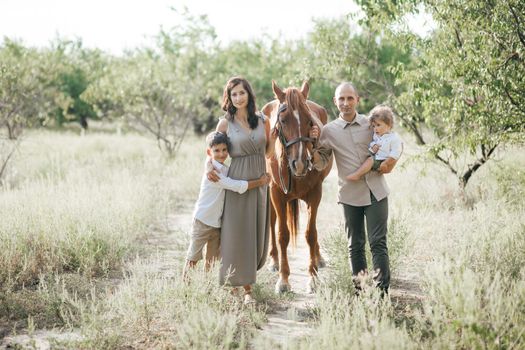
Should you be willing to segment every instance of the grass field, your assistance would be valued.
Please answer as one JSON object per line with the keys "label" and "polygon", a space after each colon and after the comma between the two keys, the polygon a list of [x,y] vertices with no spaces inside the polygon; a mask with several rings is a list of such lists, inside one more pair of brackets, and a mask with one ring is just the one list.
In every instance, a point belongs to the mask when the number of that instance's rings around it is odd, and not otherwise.
{"label": "grass field", "polygon": [[[264,272],[256,289],[259,308],[244,308],[236,297],[218,286],[216,270],[207,274],[198,269],[192,273],[192,284],[180,283],[180,274],[187,242],[187,229],[174,227],[172,216],[179,213],[189,215],[198,190],[204,158],[204,141],[194,136],[187,138],[175,160],[165,160],[151,140],[136,134],[89,133],[82,137],[68,132],[30,131],[11,161],[0,192],[0,335],[43,328],[76,329],[83,337],[65,347],[101,349],[126,348],[246,348],[265,318],[266,309],[283,300],[271,293],[274,276]],[[525,218],[525,160],[522,149],[506,149],[475,175],[464,194],[459,192],[456,180],[447,170],[433,163],[413,160],[420,150],[409,144],[403,160],[387,179],[391,188],[389,245],[395,279],[408,276],[421,286],[424,297],[416,304],[407,303],[403,311],[392,301],[381,301],[373,290],[358,300],[353,296],[342,229],[342,216],[336,203],[337,181],[334,170],[325,183],[318,223],[322,244],[331,263],[331,272],[317,296],[317,302],[311,311],[315,335],[289,343],[290,348],[304,349],[393,348],[460,348],[517,349],[525,347]],[[167,263],[157,252],[168,249],[174,258]],[[170,239],[157,241],[152,238],[162,236]]]}

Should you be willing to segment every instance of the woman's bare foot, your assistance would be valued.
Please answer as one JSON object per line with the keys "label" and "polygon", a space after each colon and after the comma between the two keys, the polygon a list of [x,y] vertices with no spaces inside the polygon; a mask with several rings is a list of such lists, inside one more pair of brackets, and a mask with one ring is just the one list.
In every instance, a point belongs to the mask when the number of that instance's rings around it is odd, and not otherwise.
{"label": "woman's bare foot", "polygon": [[251,292],[249,293],[245,293],[244,296],[244,305],[252,305],[256,303],[256,302],[251,293]]}
{"label": "woman's bare foot", "polygon": [[244,291],[245,289],[244,296],[244,304],[247,305],[255,304],[256,302],[252,295],[252,293],[251,286],[249,285],[245,286],[244,287]]}

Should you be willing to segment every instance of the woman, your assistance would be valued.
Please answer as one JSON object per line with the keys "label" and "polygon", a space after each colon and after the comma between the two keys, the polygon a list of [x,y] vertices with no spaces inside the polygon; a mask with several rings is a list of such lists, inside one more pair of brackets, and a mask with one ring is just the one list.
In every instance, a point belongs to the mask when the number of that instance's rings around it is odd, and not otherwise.
{"label": "woman", "polygon": [[[244,298],[245,303],[252,303],[251,285],[256,282],[256,271],[264,265],[268,249],[269,225],[269,197],[267,185],[249,190],[242,194],[226,191],[221,230],[221,250],[222,262],[220,270],[220,284],[226,283],[234,287],[243,286],[245,291]],[[239,77],[233,77],[227,83],[224,89],[222,109],[227,113],[219,122],[215,130],[226,133],[229,137],[232,145],[230,153],[231,161],[228,177],[235,179],[248,180],[256,179],[266,173],[266,164],[265,155],[269,158],[272,154],[277,134],[275,130],[270,134],[270,121],[261,114],[256,113],[255,96],[249,83],[246,79]],[[215,173],[212,171],[207,174],[211,181],[218,180]]]}

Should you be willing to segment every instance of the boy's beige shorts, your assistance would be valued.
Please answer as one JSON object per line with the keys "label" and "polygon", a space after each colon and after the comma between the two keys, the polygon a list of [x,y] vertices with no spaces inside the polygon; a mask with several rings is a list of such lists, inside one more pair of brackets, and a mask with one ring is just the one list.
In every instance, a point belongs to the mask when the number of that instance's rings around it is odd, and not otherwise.
{"label": "boy's beige shorts", "polygon": [[192,226],[191,241],[187,252],[186,259],[195,262],[202,259],[203,255],[202,251],[205,245],[207,245],[206,252],[206,260],[210,261],[213,259],[218,260],[220,251],[220,228],[213,227],[205,224],[195,218],[194,218]]}

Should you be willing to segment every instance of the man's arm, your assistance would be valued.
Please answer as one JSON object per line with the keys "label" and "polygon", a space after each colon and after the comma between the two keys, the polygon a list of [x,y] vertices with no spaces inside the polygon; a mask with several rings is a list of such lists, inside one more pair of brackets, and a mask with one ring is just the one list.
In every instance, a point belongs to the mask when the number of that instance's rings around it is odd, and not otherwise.
{"label": "man's arm", "polygon": [[393,169],[397,162],[397,160],[393,158],[388,158],[382,162],[378,170],[379,173],[383,174],[390,173]]}
{"label": "man's arm", "polygon": [[315,148],[314,147],[312,159],[313,161],[313,166],[316,170],[321,171],[326,167],[329,161],[332,154],[332,150],[328,148],[324,148],[323,146],[319,146]]}
{"label": "man's arm", "polygon": [[391,148],[390,154],[388,154],[392,156],[383,161],[378,170],[382,174],[390,173],[392,171],[396,164],[403,151],[404,146],[400,138],[399,137],[395,137],[390,146]]}
{"label": "man's arm", "polygon": [[330,159],[332,154],[332,150],[324,145],[324,140],[323,135],[315,124],[311,129],[309,134],[310,138],[316,139],[313,150],[312,155],[312,163],[314,168],[319,171],[323,170],[327,165]]}

